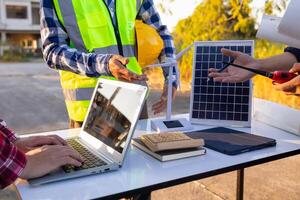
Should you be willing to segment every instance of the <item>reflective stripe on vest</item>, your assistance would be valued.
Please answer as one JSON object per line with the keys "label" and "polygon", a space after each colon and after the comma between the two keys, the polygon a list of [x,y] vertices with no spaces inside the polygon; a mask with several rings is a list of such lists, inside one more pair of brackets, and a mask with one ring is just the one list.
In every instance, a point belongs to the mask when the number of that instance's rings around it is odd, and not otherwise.
{"label": "reflective stripe on vest", "polygon": [[[129,58],[129,64],[125,67],[138,74],[142,73],[136,58],[135,33],[134,24],[136,16],[143,2],[142,0],[116,0],[116,13],[118,25],[118,31],[115,31],[110,14],[104,0],[53,0],[56,12],[61,23],[67,32],[70,39],[70,46],[75,48],[83,52],[93,52],[97,54],[119,54],[119,44],[123,51],[123,56]],[[70,118],[77,121],[83,121],[93,92],[97,79],[78,75],[67,71],[60,71],[61,79],[61,83],[66,102],[69,115]],[[121,41],[121,45],[118,41],[116,34],[119,34]]]}
{"label": "reflective stripe on vest", "polygon": [[81,36],[79,28],[77,22],[75,12],[73,6],[72,0],[59,0],[58,2],[61,10],[63,10],[63,15],[62,15],[65,27],[72,27],[72,31],[68,31],[68,29],[67,28],[68,35],[71,39],[72,37],[72,41],[76,48],[77,49],[83,52],[87,52],[86,51],[85,45]]}
{"label": "reflective stripe on vest", "polygon": [[[118,47],[119,46],[116,45],[107,47],[99,48],[94,49],[94,52],[98,54],[119,54]],[[135,57],[136,55],[136,46],[134,45],[124,45],[122,46],[123,50],[123,56],[126,57]]]}

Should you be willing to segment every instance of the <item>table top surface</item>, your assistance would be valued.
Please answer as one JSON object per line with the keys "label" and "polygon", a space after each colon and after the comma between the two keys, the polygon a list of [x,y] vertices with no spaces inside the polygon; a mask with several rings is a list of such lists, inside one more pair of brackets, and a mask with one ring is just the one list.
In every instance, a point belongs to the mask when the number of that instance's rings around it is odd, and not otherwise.
{"label": "table top surface", "polygon": [[[25,181],[18,181],[17,186],[21,196],[24,200],[31,199],[53,199],[57,200],[64,199],[90,199],[111,196],[118,197],[123,194],[128,194],[145,190],[153,190],[207,177],[247,167],[298,154],[300,151],[300,137],[255,121],[254,121],[251,128],[232,128],[234,129],[259,135],[274,138],[277,142],[276,146],[232,156],[227,155],[208,149],[206,155],[165,162],[161,162],[143,152],[131,145],[127,153],[123,166],[117,171],[83,177],[44,185],[36,187],[32,187]],[[138,123],[135,133],[133,137],[137,137],[141,134],[151,132],[150,120],[143,120]],[[56,134],[65,137],[78,133],[81,129],[75,129],[71,130],[63,130],[39,134]],[[199,125],[195,125],[193,130],[199,130],[211,128],[213,126]]]}

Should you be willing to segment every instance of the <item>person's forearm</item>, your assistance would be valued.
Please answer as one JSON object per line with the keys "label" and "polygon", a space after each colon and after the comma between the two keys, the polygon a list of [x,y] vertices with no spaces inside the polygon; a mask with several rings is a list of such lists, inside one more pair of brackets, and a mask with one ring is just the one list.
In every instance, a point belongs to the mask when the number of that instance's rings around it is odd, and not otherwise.
{"label": "person's forearm", "polygon": [[296,63],[297,63],[297,61],[296,57],[292,54],[288,52],[284,52],[286,53],[281,54],[271,57],[263,59],[259,59],[257,60],[259,65],[258,68],[262,70],[270,72],[278,70],[287,71]]}
{"label": "person's forearm", "polygon": [[66,45],[60,45],[53,43],[51,43],[44,46],[43,51],[43,55],[45,60],[50,68],[58,70],[63,70],[90,77],[98,77],[102,75],[110,75],[110,72],[108,68],[108,62],[112,55],[104,54],[106,55],[98,55],[94,53],[87,53],[81,52],[77,50]]}
{"label": "person's forearm", "polygon": [[0,172],[1,170],[0,177],[0,188],[2,189],[14,182],[20,175],[25,167],[27,161],[24,153],[23,153],[10,143],[3,141],[5,139],[1,138],[0,139],[0,148],[2,149],[2,153],[0,155]]}
{"label": "person's forearm", "polygon": [[110,75],[110,72],[108,68],[108,62],[112,55],[105,54],[101,55],[93,53],[88,53],[82,52],[75,48],[71,48],[69,45],[69,39],[68,35],[64,29],[59,21],[54,8],[53,2],[44,0],[41,3],[41,35],[43,55],[45,60],[50,68],[69,71],[78,74],[91,77],[98,77],[101,75]]}
{"label": "person's forearm", "polygon": [[8,128],[5,121],[1,119],[0,120],[0,129],[1,133],[5,135],[11,143],[14,143],[17,139],[17,138],[14,132]]}

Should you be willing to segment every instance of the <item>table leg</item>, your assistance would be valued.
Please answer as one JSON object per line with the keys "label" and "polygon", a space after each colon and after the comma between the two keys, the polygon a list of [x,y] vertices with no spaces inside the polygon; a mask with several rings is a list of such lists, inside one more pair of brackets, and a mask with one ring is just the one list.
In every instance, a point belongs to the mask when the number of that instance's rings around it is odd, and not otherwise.
{"label": "table leg", "polygon": [[237,183],[236,198],[238,200],[243,200],[244,188],[244,168],[237,170]]}

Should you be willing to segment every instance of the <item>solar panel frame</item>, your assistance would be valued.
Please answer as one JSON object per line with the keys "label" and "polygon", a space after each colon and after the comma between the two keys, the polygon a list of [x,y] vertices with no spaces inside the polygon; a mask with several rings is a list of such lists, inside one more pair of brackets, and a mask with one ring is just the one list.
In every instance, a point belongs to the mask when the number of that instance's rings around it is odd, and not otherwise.
{"label": "solar panel frame", "polygon": [[[227,47],[236,46],[236,50],[242,50],[240,46],[251,47],[250,55],[253,56],[254,52],[254,40],[226,40],[222,41],[203,41],[194,43],[194,51],[193,66],[192,81],[191,88],[192,88],[190,100],[190,111],[189,118],[191,123],[198,124],[230,126],[251,127],[252,107],[252,99],[253,89],[251,79],[243,88],[244,85],[240,83],[243,94],[248,92],[249,92],[248,99],[244,94],[238,100],[243,104],[246,102],[248,103],[247,110],[248,110],[247,121],[241,121],[241,120],[246,118],[246,114],[241,111],[245,111],[246,107],[242,104],[241,107],[240,120],[237,120],[237,118],[234,114],[234,112],[227,112],[228,107],[223,105],[223,108],[221,101],[217,107],[218,109],[210,111],[206,113],[202,113],[199,111],[197,118],[193,116],[193,107],[195,100],[206,103],[205,108],[207,110],[207,106],[211,106],[209,102],[207,102],[207,98],[214,98],[214,96],[209,95],[199,95],[201,94],[200,90],[205,90],[206,88],[201,87],[201,82],[197,79],[195,80],[196,73],[197,57],[199,60],[199,56],[197,53],[197,47],[203,47],[203,55],[207,51],[206,47],[216,47],[216,51],[218,52],[218,47]],[[227,88],[225,83],[215,83],[213,84],[221,87],[212,88],[208,87],[206,92],[210,91],[215,89],[220,90],[220,95],[225,94],[219,97],[221,98],[233,98],[227,95],[231,87],[229,86],[237,86],[234,84],[228,84]],[[224,113],[226,116],[226,120],[222,119],[206,119],[219,116],[219,118],[224,118]],[[204,107],[200,102],[196,107],[200,109]],[[215,61],[220,59],[218,53],[215,57]],[[216,110],[219,110],[219,115],[218,113]],[[249,82],[249,88],[247,87]],[[236,105],[230,105],[231,107]],[[200,75],[198,73],[197,77]],[[195,94],[195,89],[197,91]],[[201,115],[205,114],[205,116]]]}

